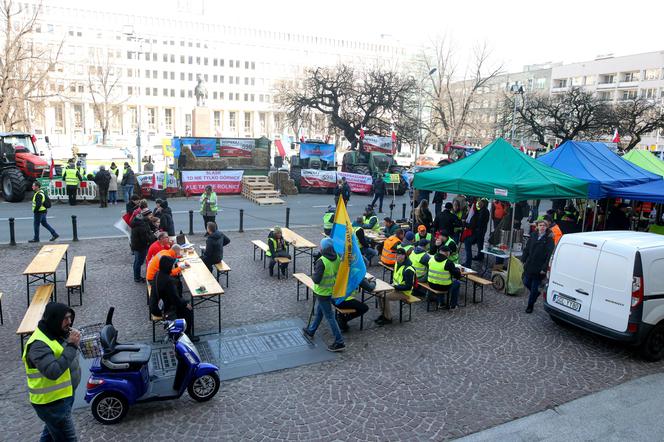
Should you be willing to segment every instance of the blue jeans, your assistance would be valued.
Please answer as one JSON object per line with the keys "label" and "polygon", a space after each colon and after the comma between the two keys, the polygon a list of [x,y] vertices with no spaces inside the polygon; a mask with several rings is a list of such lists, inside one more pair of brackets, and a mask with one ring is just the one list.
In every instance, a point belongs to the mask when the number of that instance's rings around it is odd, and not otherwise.
{"label": "blue jeans", "polygon": [[74,396],[60,400],[50,404],[38,405],[33,405],[37,415],[45,424],[45,425],[40,437],[40,442],[66,442],[77,441],[75,426],[71,416],[71,412],[74,400]]}
{"label": "blue jeans", "polygon": [[133,251],[134,257],[133,269],[134,275],[134,279],[138,281],[141,277],[141,268],[146,259],[147,255],[147,250],[142,251]]}
{"label": "blue jeans", "polygon": [[44,226],[51,234],[53,236],[57,236],[56,231],[48,224],[47,219],[47,215],[46,211],[33,214],[33,219],[34,235],[33,239],[39,241],[40,233],[40,225]]}
{"label": "blue jeans", "polygon": [[332,309],[331,296],[322,296],[314,295],[314,301],[317,302],[316,314],[313,322],[307,330],[309,334],[313,335],[316,331],[324,315],[335,338],[335,343],[339,344],[343,344],[344,340]]}
{"label": "blue jeans", "polygon": [[369,247],[362,249],[362,253],[363,253],[367,260],[371,261],[371,259],[379,255],[376,249]]}
{"label": "blue jeans", "polygon": [[133,185],[124,185],[123,187],[122,185],[124,195],[124,199],[125,203],[129,201],[132,195],[133,195],[134,187]]}
{"label": "blue jeans", "polygon": [[373,199],[371,203],[371,205],[375,207],[375,204],[378,200],[379,204],[379,208],[378,209],[379,213],[382,212],[383,204],[384,194],[379,194],[375,193]]}
{"label": "blue jeans", "polygon": [[449,290],[450,290],[450,308],[455,308],[458,304],[458,300],[460,288],[460,282],[457,280],[453,280],[453,281]]}
{"label": "blue jeans", "polygon": [[539,287],[542,281],[543,277],[540,275],[524,275],[523,280],[524,285],[530,292],[528,300],[528,307],[532,307],[536,302],[539,296]]}
{"label": "blue jeans", "polygon": [[117,191],[109,191],[109,197],[108,201],[111,203],[115,204],[117,201]]}

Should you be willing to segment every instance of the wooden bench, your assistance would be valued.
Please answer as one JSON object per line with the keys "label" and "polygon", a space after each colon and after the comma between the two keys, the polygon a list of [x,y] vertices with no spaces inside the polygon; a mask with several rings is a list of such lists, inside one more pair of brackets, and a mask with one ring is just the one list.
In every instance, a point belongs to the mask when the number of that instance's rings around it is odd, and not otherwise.
{"label": "wooden bench", "polygon": [[[480,277],[474,274],[466,275],[467,280],[473,282],[473,303],[479,303],[483,302],[484,291],[484,287],[492,284],[492,282],[486,279]],[[481,289],[480,301],[476,301],[476,288],[480,285]]]}
{"label": "wooden bench", "polygon": [[[293,276],[297,281],[297,299],[299,302],[300,290],[300,286],[304,285],[306,289],[306,299],[309,300],[309,290],[311,289],[313,293],[314,281],[307,275],[303,273],[294,273]],[[356,309],[340,308],[333,304],[333,306],[335,313],[335,317],[341,314],[351,314],[356,313]],[[360,330],[362,330],[362,321],[360,325]],[[315,297],[314,300],[315,303]]]}
{"label": "wooden bench", "polygon": [[218,282],[221,274],[225,274],[226,276],[226,285],[228,288],[229,284],[229,274],[231,270],[230,266],[222,260],[221,262],[214,265],[214,267],[216,270],[216,278]]}
{"label": "wooden bench", "polygon": [[285,272],[284,279],[288,279],[288,265],[291,261],[291,259],[286,257],[277,257],[275,258],[274,258],[277,264],[277,278],[281,280],[281,267],[284,263],[285,265]]}
{"label": "wooden bench", "polygon": [[266,258],[266,254],[269,250],[269,248],[267,244],[261,240],[252,240],[253,248],[253,258],[255,262],[256,256],[256,251],[260,249],[261,253],[260,256],[263,261],[264,267],[265,269]]}
{"label": "wooden bench", "polygon": [[84,281],[86,278],[86,256],[75,256],[72,261],[72,263],[66,283],[68,301],[68,305],[71,305],[70,296],[78,291],[79,297],[79,306],[82,306],[82,294],[84,291]]}
{"label": "wooden bench", "polygon": [[156,342],[156,327],[157,323],[164,320],[164,317],[162,316],[153,315],[150,310],[149,304],[150,305],[151,286],[149,282],[147,284],[147,289],[148,309],[149,317],[152,322],[152,332],[153,342]]}
{"label": "wooden bench", "polygon": [[21,354],[23,353],[24,339],[26,335],[31,335],[35,330],[39,321],[41,320],[46,306],[53,296],[54,284],[50,283],[38,287],[28,308],[16,332],[16,334],[20,336],[21,346]]}
{"label": "wooden bench", "polygon": [[[406,296],[409,297],[405,300],[399,300],[399,322],[402,323],[403,321],[403,306],[408,304],[409,308],[409,316],[407,322],[411,321],[412,317],[412,306],[414,303],[421,302],[421,299],[411,294]],[[385,300],[384,302],[389,302]]]}
{"label": "wooden bench", "polygon": [[382,279],[385,280],[385,276],[386,272],[390,272],[390,276],[389,283],[391,284],[393,280],[394,265],[390,266],[380,261],[380,256],[379,258],[379,264],[383,269]]}
{"label": "wooden bench", "polygon": [[[422,282],[418,281],[418,288],[423,289],[426,293],[427,312],[431,311],[430,310],[430,304],[435,301],[436,305],[435,310],[438,310],[437,298],[442,295],[446,295],[446,305],[449,306],[450,301],[449,290],[440,290],[434,289],[426,282]],[[436,296],[430,296],[434,294]]]}

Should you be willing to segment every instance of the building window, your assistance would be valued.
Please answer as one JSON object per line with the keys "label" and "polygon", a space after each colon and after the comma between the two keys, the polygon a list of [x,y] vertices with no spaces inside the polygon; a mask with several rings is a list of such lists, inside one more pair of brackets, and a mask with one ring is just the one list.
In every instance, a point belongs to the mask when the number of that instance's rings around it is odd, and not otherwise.
{"label": "building window", "polygon": [[175,63],[175,56],[176,55],[172,54],[170,56],[170,61],[171,63]]}
{"label": "building window", "polygon": [[649,88],[647,89],[643,89],[639,92],[641,92],[641,96],[642,98],[651,99],[655,99],[657,95],[656,90],[655,88]]}
{"label": "building window", "polygon": [[192,98],[193,96],[193,94],[191,90],[188,90],[188,95],[187,93],[188,98]]}
{"label": "building window", "polygon": [[255,84],[255,78],[252,77],[251,80],[251,85],[254,86]]}
{"label": "building window", "polygon": [[224,76],[225,75],[220,75],[219,78],[219,83],[222,83],[223,84],[225,79]]}
{"label": "building window", "polygon": [[168,62],[168,54],[163,54],[163,58],[162,56],[163,62]]}
{"label": "building window", "polygon": [[148,129],[154,131],[156,130],[157,121],[156,112],[156,108],[152,107],[148,107],[147,110],[147,115]]}
{"label": "building window", "polygon": [[221,129],[221,111],[214,111],[213,116],[215,129],[216,131],[220,131]]}
{"label": "building window", "polygon": [[229,67],[232,68],[234,67],[234,60],[229,60]]}
{"label": "building window", "polygon": [[624,81],[627,82],[632,82],[639,81],[639,76],[640,78],[639,72],[628,72],[624,74]]}
{"label": "building window", "polygon": [[206,57],[204,57],[203,62],[204,60],[204,65],[207,66],[208,64],[208,58]]}
{"label": "building window", "polygon": [[233,98],[233,93],[229,93],[229,100],[232,101],[233,101],[234,97]]}
{"label": "building window", "polygon": [[250,96],[250,101],[253,102],[255,101],[255,96],[256,95],[252,94]]}
{"label": "building window", "polygon": [[159,78],[158,77],[158,72],[157,70],[153,70],[152,72],[154,80],[155,79]]}
{"label": "building window", "polygon": [[220,100],[224,100],[224,92],[220,92],[219,94]]}
{"label": "building window", "polygon": [[130,121],[131,128],[134,132],[137,128],[137,124],[138,120],[137,115],[137,108],[135,107],[129,107]]}
{"label": "building window", "polygon": [[229,127],[232,132],[235,132],[237,129],[237,113],[235,112],[229,112]]}
{"label": "building window", "polygon": [[182,72],[180,74],[180,80],[183,81],[185,80],[185,74],[186,73]]}
{"label": "building window", "polygon": [[175,97],[175,89],[170,89],[170,97]]}
{"label": "building window", "polygon": [[218,99],[218,92],[214,91],[213,94],[213,99],[216,100]]}
{"label": "building window", "polygon": [[175,74],[172,70],[170,73],[170,80],[174,80],[175,78]]}
{"label": "building window", "polygon": [[232,84],[233,84],[234,80],[234,77],[233,76],[229,76],[229,83]]}
{"label": "building window", "polygon": [[245,103],[247,101],[249,101],[249,97],[248,99],[249,96],[246,92],[244,95],[244,99]]}
{"label": "building window", "polygon": [[180,92],[180,97],[183,98],[185,97],[185,91],[181,89]]}
{"label": "building window", "polygon": [[164,120],[165,130],[170,131],[174,130],[173,129],[173,111],[171,108],[168,108],[164,109]]}
{"label": "building window", "polygon": [[168,73],[167,71],[163,71],[162,75],[164,80],[167,80],[168,78]]}
{"label": "building window", "polygon": [[196,57],[196,64],[199,65],[201,64],[201,59],[200,57]]}
{"label": "building window", "polygon": [[632,100],[637,98],[637,92],[636,90],[632,90],[630,91],[622,91],[622,100]]}
{"label": "building window", "polygon": [[188,79],[189,81],[193,81],[193,73],[188,73]]}
{"label": "building window", "polygon": [[189,56],[188,59],[188,64],[191,64],[189,65],[193,64],[193,56]]}
{"label": "building window", "polygon": [[255,70],[255,62],[251,62],[251,69],[254,70]]}
{"label": "building window", "polygon": [[235,93],[235,100],[238,101],[240,100],[240,95],[239,93]]}
{"label": "building window", "polygon": [[235,78],[235,83],[239,85],[240,83],[240,78],[241,77],[237,76]]}
{"label": "building window", "polygon": [[57,104],[54,106],[55,116],[55,126],[58,128],[64,128],[64,108],[63,104]]}
{"label": "building window", "polygon": [[182,55],[180,57],[180,63],[183,64],[185,63],[185,57],[186,56]]}
{"label": "building window", "polygon": [[153,96],[157,96],[158,95],[157,93],[157,89],[156,87],[152,89],[153,95]]}
{"label": "building window", "polygon": [[167,88],[163,88],[162,93],[163,96],[167,97],[168,95],[168,90]]}
{"label": "building window", "polygon": [[150,96],[151,94],[151,88],[147,87],[146,89],[145,87],[145,95]]}
{"label": "building window", "polygon": [[244,84],[247,85],[249,84],[249,79],[250,78],[246,77],[244,79]]}
{"label": "building window", "polygon": [[218,66],[218,60],[217,58],[213,58],[213,66]]}
{"label": "building window", "polygon": [[648,81],[649,80],[657,80],[660,78],[660,74],[661,70],[659,69],[646,69],[644,75],[644,80]]}
{"label": "building window", "polygon": [[133,90],[134,90],[132,86],[128,86],[127,90],[128,94],[129,95],[133,95]]}
{"label": "building window", "polygon": [[244,127],[245,133],[251,133],[252,123],[252,113],[250,112],[245,112],[244,115]]}
{"label": "building window", "polygon": [[145,73],[146,78],[151,78],[151,72],[150,70],[146,70]]}
{"label": "building window", "polygon": [[249,69],[249,62],[247,61],[245,61],[245,69]]}
{"label": "building window", "polygon": [[545,88],[546,80],[546,78],[537,78],[535,84],[536,89],[538,89],[540,90]]}
{"label": "building window", "polygon": [[267,134],[267,118],[266,113],[263,112],[259,114],[259,121],[261,134],[263,135]]}
{"label": "building window", "polygon": [[220,59],[219,61],[219,65],[220,67],[224,67],[224,59]]}

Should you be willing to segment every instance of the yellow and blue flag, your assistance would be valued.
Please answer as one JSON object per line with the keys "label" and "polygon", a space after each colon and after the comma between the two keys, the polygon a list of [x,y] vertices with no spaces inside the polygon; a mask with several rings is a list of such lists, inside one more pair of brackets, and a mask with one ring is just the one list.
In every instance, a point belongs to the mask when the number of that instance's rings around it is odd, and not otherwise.
{"label": "yellow and blue flag", "polygon": [[333,300],[337,304],[347,299],[359,286],[366,273],[366,268],[364,260],[361,254],[358,240],[353,231],[352,224],[348,215],[343,199],[339,198],[334,220],[334,224],[331,233],[331,239],[333,240],[335,252],[341,259],[333,291]]}

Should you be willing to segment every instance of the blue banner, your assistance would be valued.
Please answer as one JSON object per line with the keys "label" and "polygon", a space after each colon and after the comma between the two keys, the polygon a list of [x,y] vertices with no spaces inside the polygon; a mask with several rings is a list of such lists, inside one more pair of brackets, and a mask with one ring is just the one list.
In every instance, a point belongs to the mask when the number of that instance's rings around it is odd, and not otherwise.
{"label": "blue banner", "polygon": [[330,162],[334,162],[335,150],[335,144],[303,143],[300,143],[300,158],[304,159],[312,157],[320,157],[324,161]]}
{"label": "blue banner", "polygon": [[189,145],[194,156],[199,157],[212,157],[215,153],[219,153],[217,146],[217,139],[203,138],[185,138],[177,137],[172,140],[171,146],[174,152],[176,158],[180,156],[182,146]]}

